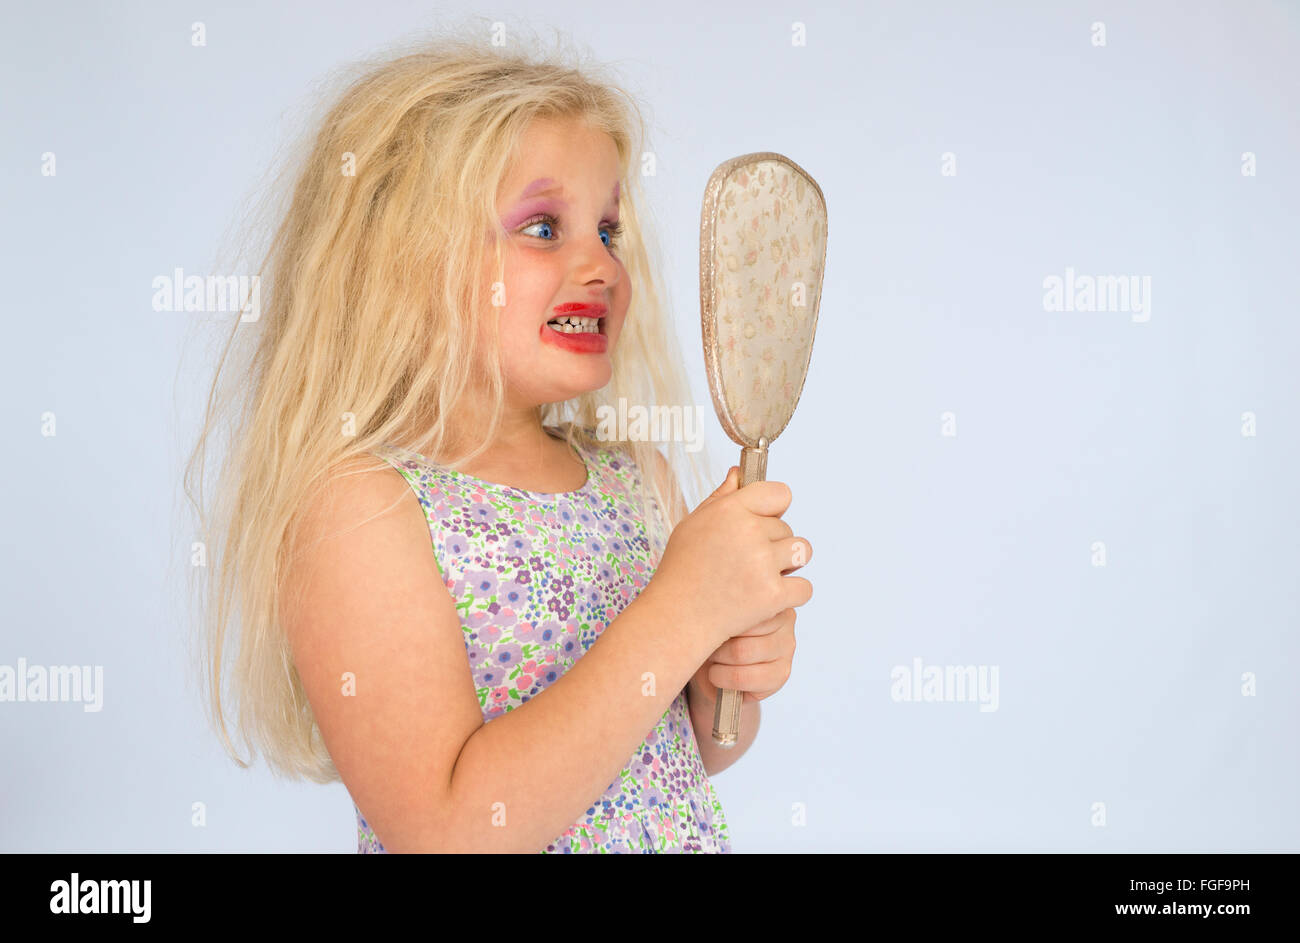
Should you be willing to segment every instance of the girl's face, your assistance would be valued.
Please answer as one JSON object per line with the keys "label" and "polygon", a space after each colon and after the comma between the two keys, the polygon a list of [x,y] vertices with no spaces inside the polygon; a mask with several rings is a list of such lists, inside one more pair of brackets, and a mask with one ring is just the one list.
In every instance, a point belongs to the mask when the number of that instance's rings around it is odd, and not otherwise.
{"label": "girl's face", "polygon": [[[611,355],[625,318],[631,293],[628,275],[618,255],[619,156],[613,138],[576,120],[536,120],[524,134],[518,159],[497,194],[497,210],[507,235],[504,250],[504,303],[499,312],[502,356],[509,406],[522,409],[565,400],[604,387],[612,377]],[[587,333],[591,320],[562,334],[547,322],[564,316],[595,319],[595,333]]]}

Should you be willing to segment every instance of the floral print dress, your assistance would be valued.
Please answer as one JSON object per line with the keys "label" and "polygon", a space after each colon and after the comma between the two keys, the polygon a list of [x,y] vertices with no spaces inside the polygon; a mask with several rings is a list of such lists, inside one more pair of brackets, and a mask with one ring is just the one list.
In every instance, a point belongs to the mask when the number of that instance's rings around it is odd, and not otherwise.
{"label": "floral print dress", "polygon": [[[603,630],[650,581],[664,547],[664,538],[646,527],[640,513],[641,473],[627,453],[607,448],[577,449],[589,469],[587,484],[575,492],[544,494],[484,481],[436,464],[414,452],[389,444],[373,453],[389,461],[412,486],[426,514],[437,564],[460,615],[467,659],[485,723],[517,707],[550,686],[590,648]],[[628,760],[623,770],[576,822],[542,849],[541,853],[729,853],[731,845],[721,803],[704,769],[683,690]],[[358,853],[384,853],[385,849],[357,807]]]}

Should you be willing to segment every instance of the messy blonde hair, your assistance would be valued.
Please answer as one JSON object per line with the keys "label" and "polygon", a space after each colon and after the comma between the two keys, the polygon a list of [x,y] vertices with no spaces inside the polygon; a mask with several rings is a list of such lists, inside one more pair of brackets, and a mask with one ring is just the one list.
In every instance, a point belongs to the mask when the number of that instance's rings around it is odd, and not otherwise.
{"label": "messy blonde hair", "polygon": [[[494,414],[474,449],[446,462],[456,468],[483,452],[498,432],[505,390],[496,331],[484,342],[464,327],[463,312],[483,312],[499,327],[489,288],[473,277],[492,256],[503,279],[503,236],[494,198],[525,130],[533,119],[578,117],[611,135],[620,157],[622,240],[619,253],[632,283],[632,300],[613,358],[613,378],[604,389],[536,409],[542,425],[566,425],[570,444],[625,451],[642,471],[644,520],[665,539],[687,510],[687,494],[704,495],[703,456],[667,444],[666,454],[651,442],[595,440],[599,407],[620,403],[693,405],[658,287],[659,256],[646,227],[639,169],[647,125],[633,97],[591,67],[504,49],[483,38],[448,33],[361,62],[337,78],[343,90],[326,94],[324,115],[313,119],[259,208],[272,215],[269,242],[239,236],[240,252],[256,242],[261,314],[236,319],[218,359],[197,441],[185,467],[184,489],[198,515],[198,537],[208,561],[191,572],[206,577],[194,657],[211,722],[232,759],[245,768],[230,736],[224,704],[237,702],[236,728],[267,760],[275,775],[324,783],[340,779],[320,736],[281,621],[283,578],[297,550],[294,522],[331,475],[385,467],[372,450],[388,442],[438,457],[468,430],[455,431],[458,408],[481,372],[488,382]],[[209,450],[223,419],[228,437],[212,503],[205,503],[203,483]],[[223,667],[233,651],[229,698],[223,694]]]}

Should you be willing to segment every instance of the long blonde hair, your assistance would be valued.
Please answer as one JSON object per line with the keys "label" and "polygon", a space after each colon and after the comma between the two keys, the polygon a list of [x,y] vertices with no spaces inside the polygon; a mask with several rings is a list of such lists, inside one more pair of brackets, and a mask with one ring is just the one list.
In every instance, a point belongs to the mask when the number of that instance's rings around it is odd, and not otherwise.
{"label": "long blonde hair", "polygon": [[[236,728],[279,776],[325,783],[340,780],[309,706],[281,620],[283,578],[297,549],[294,522],[331,474],[385,466],[370,450],[391,442],[437,457],[466,430],[453,433],[457,408],[479,369],[485,369],[495,413],[474,450],[447,462],[455,467],[484,452],[497,432],[505,394],[496,335],[482,345],[475,331],[462,329],[462,312],[491,312],[489,287],[472,278],[493,252],[500,280],[503,254],[494,197],[525,129],[535,118],[580,117],[613,137],[621,160],[620,218],[626,228],[619,251],[633,286],[630,308],[612,358],[613,376],[607,387],[567,402],[538,406],[539,423],[567,426],[571,444],[624,450],[642,471],[644,516],[665,538],[706,486],[702,469],[706,456],[669,443],[591,438],[600,406],[672,404],[694,409],[659,287],[660,256],[645,225],[640,168],[647,124],[634,98],[591,66],[566,64],[558,54],[536,57],[444,31],[442,36],[365,60],[343,75],[322,116],[312,119],[281,175],[257,204],[273,215],[268,242],[250,234],[238,237],[241,252],[255,245],[261,311],[255,320],[235,319],[211,379],[202,428],[184,470],[184,489],[195,511],[207,565],[193,567],[202,601],[192,657],[211,722],[230,756],[244,768],[227,726],[226,704],[237,702]],[[208,453],[223,422],[229,437],[210,506],[203,495]],[[228,694],[222,691],[226,660],[233,653]],[[481,237],[490,229],[498,234],[494,246]],[[673,477],[661,475],[657,452]]]}

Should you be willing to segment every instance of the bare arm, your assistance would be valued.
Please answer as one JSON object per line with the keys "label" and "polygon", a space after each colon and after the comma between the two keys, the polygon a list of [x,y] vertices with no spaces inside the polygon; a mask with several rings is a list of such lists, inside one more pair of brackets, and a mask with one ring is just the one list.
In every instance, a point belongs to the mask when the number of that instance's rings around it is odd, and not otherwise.
{"label": "bare arm", "polygon": [[[292,563],[286,587],[303,595],[286,608],[286,624],[296,664],[325,743],[347,788],[387,849],[394,852],[538,852],[577,821],[610,784],[712,648],[706,634],[670,618],[675,600],[651,583],[606,629],[579,661],[538,696],[485,724],[469,672],[459,615],[437,569],[425,514],[405,480],[393,469],[382,469],[331,482],[328,499],[315,503],[303,526],[307,541],[318,541]],[[344,674],[355,677],[355,696],[347,695]]]}
{"label": "bare arm", "polygon": [[[693,675],[685,690],[688,698],[689,713],[706,774],[712,777],[734,764],[749,748],[756,737],[761,714],[758,701],[745,699],[742,704],[738,742],[733,747],[725,748],[716,745],[712,736],[715,705],[718,689],[709,684],[706,691],[697,686],[698,679]],[[684,496],[670,465],[657,449],[654,454],[660,479],[669,496],[670,522],[677,520],[686,513]],[[707,653],[696,666],[698,670],[711,653]]]}

